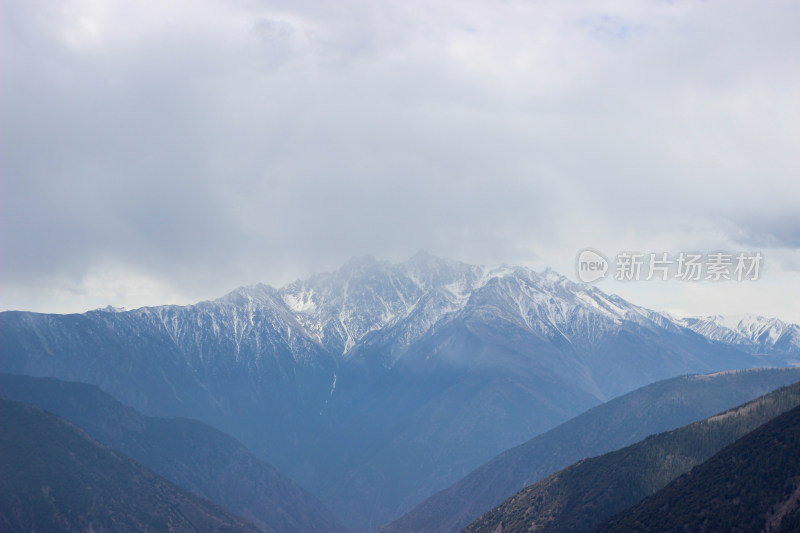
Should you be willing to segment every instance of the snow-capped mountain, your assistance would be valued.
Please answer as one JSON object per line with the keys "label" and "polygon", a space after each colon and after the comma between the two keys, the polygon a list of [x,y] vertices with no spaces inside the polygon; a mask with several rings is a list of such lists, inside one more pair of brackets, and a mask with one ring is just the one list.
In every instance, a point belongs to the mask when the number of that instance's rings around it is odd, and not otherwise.
{"label": "snow-capped mountain", "polygon": [[800,326],[782,321],[776,318],[767,318],[759,315],[745,314],[725,316],[720,315],[680,318],[676,322],[710,339],[738,346],[750,352],[758,354],[782,354],[795,357],[794,362],[800,365]]}
{"label": "snow-capped mountain", "polygon": [[[410,346],[435,328],[462,317],[465,310],[487,305],[503,311],[505,318],[534,333],[543,340],[568,343],[580,346],[590,345],[624,322],[630,322],[654,330],[664,329],[678,331],[668,316],[636,306],[616,296],[610,296],[591,286],[575,283],[549,269],[540,274],[524,267],[491,267],[471,265],[439,259],[420,252],[408,262],[397,264],[377,261],[368,257],[351,260],[339,270],[292,283],[278,290],[263,285],[241,288],[214,302],[201,303],[197,307],[232,306],[228,319],[239,342],[254,325],[254,316],[269,308],[287,324],[286,333],[274,330],[289,346],[292,332],[304,340],[298,347],[298,360],[308,351],[307,340],[314,340],[329,353],[346,359],[369,335],[373,345],[376,337],[391,342],[394,351]],[[245,317],[236,317],[236,308],[248,311]],[[148,311],[163,314],[160,307]]]}
{"label": "snow-capped mountain", "polygon": [[481,283],[481,278],[488,278],[493,275],[490,269],[439,260],[425,254],[419,254],[407,262],[397,265],[379,262],[371,258],[352,259],[337,272],[319,275],[305,281],[297,281],[280,290],[282,300],[293,313],[296,319],[305,326],[307,332],[334,353],[344,355],[371,332],[385,329],[405,320],[433,293],[441,292],[446,298],[437,300],[437,304],[429,309],[433,314],[427,318],[435,322],[464,303],[459,301],[460,294],[451,292],[457,287],[474,287]]}
{"label": "snow-capped mountain", "polygon": [[759,344],[759,350],[735,337],[719,336],[691,321],[678,321],[547,270],[540,273],[518,266],[485,267],[444,260],[422,253],[398,265],[367,258],[354,259],[338,270],[277,288],[261,285],[240,288],[218,299],[187,306],[149,307],[135,310],[103,309],[75,315],[53,315],[19,312],[0,313],[1,371],[92,383],[148,415],[196,417],[231,434],[317,495],[356,531],[373,530],[497,454],[605,400],[657,380],[679,375],[764,365],[765,361],[787,362],[783,346],[796,340],[796,326],[784,325],[773,342],[762,342],[764,330],[742,324],[738,334]]}

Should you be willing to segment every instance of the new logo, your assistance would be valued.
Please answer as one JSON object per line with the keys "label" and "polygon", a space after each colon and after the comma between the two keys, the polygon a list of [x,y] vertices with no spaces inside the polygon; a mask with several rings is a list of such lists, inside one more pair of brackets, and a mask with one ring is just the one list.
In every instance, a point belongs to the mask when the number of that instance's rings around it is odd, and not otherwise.
{"label": "new logo", "polygon": [[607,276],[609,269],[609,262],[599,251],[587,248],[580,251],[577,256],[576,266],[578,279],[585,283],[593,283]]}

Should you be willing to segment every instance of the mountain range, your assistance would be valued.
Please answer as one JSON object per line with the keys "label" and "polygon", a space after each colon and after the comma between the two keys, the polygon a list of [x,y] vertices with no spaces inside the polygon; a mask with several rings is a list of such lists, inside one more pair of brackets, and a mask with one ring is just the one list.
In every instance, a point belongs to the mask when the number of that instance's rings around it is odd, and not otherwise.
{"label": "mountain range", "polygon": [[766,318],[758,315],[746,314],[744,315],[720,315],[700,317],[689,317],[673,320],[678,324],[682,325],[712,340],[724,342],[741,348],[754,354],[762,354],[768,356],[774,356],[780,354],[787,356],[783,362],[795,366],[800,365],[800,359],[797,358],[800,345],[800,325],[788,323],[776,318]]}
{"label": "mountain range", "polygon": [[420,254],[398,265],[367,258],[353,259],[338,270],[278,288],[262,285],[240,288],[217,300],[186,306],[163,306],[121,311],[112,308],[71,315],[0,312],[0,341],[3,372],[91,383],[147,416],[196,418],[229,434],[320,499],[354,532],[370,531],[398,517],[429,496],[445,488],[501,452],[527,441],[595,405],[655,381],[680,375],[759,366],[784,366],[798,359],[797,336],[755,337],[752,343],[712,337],[690,322],[646,309],[592,287],[575,283],[550,270],[539,273],[523,267],[480,267]]}

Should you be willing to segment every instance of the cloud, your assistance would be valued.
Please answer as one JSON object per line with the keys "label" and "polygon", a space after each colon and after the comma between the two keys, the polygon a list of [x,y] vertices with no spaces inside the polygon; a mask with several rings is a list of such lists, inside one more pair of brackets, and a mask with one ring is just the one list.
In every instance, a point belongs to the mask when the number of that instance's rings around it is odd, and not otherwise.
{"label": "cloud", "polygon": [[[470,261],[567,264],[579,248],[726,247],[747,235],[769,232],[784,246],[798,247],[789,229],[797,226],[800,119],[797,23],[798,7],[788,3],[640,2],[340,2],[179,1],[142,6],[136,2],[77,0],[57,3],[10,0],[2,5],[2,55],[3,215],[0,231],[5,306],[26,304],[26,293],[45,309],[48,295],[69,287],[84,300],[118,294],[116,305],[129,305],[119,279],[149,287],[139,300],[161,296],[186,301],[215,296],[240,284],[264,281],[277,284],[337,265],[355,254],[399,259],[421,249]],[[767,214],[780,225],[768,230],[757,222]]]}

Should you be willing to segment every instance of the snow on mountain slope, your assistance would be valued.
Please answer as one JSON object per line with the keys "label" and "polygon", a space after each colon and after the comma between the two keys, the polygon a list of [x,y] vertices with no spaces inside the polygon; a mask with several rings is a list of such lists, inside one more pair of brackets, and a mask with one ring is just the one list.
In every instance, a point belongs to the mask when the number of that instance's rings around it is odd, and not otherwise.
{"label": "snow on mountain slope", "polygon": [[440,259],[421,252],[406,262],[393,264],[368,257],[353,259],[338,270],[296,281],[278,290],[263,284],[240,288],[219,299],[190,306],[151,307],[130,311],[104,309],[90,312],[95,315],[136,315],[163,330],[192,365],[201,365],[209,357],[224,354],[245,365],[258,365],[262,357],[288,352],[297,364],[312,364],[321,357],[345,360],[360,346],[385,346],[385,365],[391,367],[413,344],[450,322],[475,314],[495,313],[549,343],[571,345],[575,350],[584,350],[631,326],[655,333],[685,334],[685,327],[711,340],[731,345],[752,353],[766,351],[792,355],[800,350],[800,327],[777,320],[748,315],[741,317],[694,317],[678,319],[633,304],[615,295],[608,295],[596,287],[573,282],[549,269],[541,273],[522,267],[485,267]]}
{"label": "snow on mountain slope", "polygon": [[244,316],[228,318],[228,325],[234,328],[237,339],[254,326],[253,316],[268,310],[277,319],[290,325],[281,330],[273,323],[274,328],[286,344],[291,344],[289,336],[293,330],[304,340],[298,348],[307,347],[310,338],[330,353],[344,356],[372,333],[371,345],[378,338],[396,343],[392,348],[395,352],[416,342],[438,325],[458,318],[466,309],[485,304],[502,311],[508,319],[548,340],[561,340],[578,345],[590,344],[624,322],[631,322],[650,329],[679,329],[667,316],[634,305],[616,296],[607,295],[595,287],[575,283],[549,269],[540,274],[524,267],[489,267],[444,260],[420,253],[407,262],[396,264],[365,258],[351,260],[337,271],[294,282],[278,290],[263,285],[241,288],[218,300],[197,305],[206,308],[214,305],[235,304]]}
{"label": "snow on mountain slope", "polygon": [[399,264],[380,262],[368,257],[351,260],[336,272],[318,275],[306,281],[297,281],[283,288],[279,292],[285,305],[309,334],[333,352],[345,354],[369,333],[391,327],[412,317],[420,321],[414,328],[406,328],[405,343],[411,343],[441,318],[463,307],[472,292],[493,279],[507,273],[510,269],[476,266],[439,259],[420,252],[407,262]]}
{"label": "snow on mountain slope", "polygon": [[745,315],[690,317],[677,319],[676,322],[710,339],[742,347],[754,353],[775,352],[782,354],[800,356],[800,326],[782,321],[776,318],[768,318],[756,315],[746,314]]}
{"label": "snow on mountain slope", "polygon": [[200,368],[220,362],[254,368],[265,363],[264,358],[272,359],[281,354],[290,354],[296,364],[313,365],[326,358],[325,350],[313,337],[309,336],[284,304],[275,290],[265,285],[238,289],[219,299],[190,306],[169,306],[147,307],[130,311],[93,311],[86,314],[103,323],[111,330],[130,339],[142,335],[142,328],[162,337],[178,351],[192,368]]}
{"label": "snow on mountain slope", "polygon": [[[103,310],[88,312],[113,330],[126,330],[126,338],[133,338],[142,322],[180,353],[191,368],[204,368],[222,358],[225,364],[244,366],[254,371],[275,363],[282,371],[291,373],[292,364],[327,367],[332,382],[335,367],[358,353],[380,353],[380,365],[390,368],[418,343],[452,323],[499,320],[525,331],[545,344],[582,353],[597,349],[624,332],[656,337],[684,337],[694,332],[710,340],[753,353],[785,354],[792,356],[771,364],[792,364],[794,355],[800,353],[800,326],[749,315],[731,320],[718,316],[678,319],[633,304],[617,296],[604,293],[597,287],[576,283],[549,269],[539,273],[525,267],[485,267],[444,260],[420,252],[408,261],[394,264],[366,257],[351,260],[337,271],[322,274],[276,289],[262,284],[237,289],[222,298],[189,306],[150,307],[131,311]],[[136,326],[127,325],[127,317],[137,317]]]}

